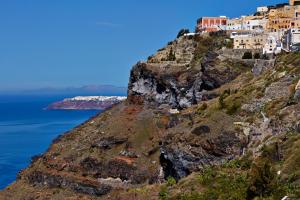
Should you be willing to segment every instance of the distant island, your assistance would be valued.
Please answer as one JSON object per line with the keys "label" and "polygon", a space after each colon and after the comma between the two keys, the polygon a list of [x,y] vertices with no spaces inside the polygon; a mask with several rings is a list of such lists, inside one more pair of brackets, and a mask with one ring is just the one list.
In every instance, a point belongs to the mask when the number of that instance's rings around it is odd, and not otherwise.
{"label": "distant island", "polygon": [[126,100],[127,97],[123,96],[78,96],[71,98],[67,98],[61,101],[55,102],[49,105],[46,109],[49,110],[104,110],[112,106],[113,105],[125,100]]}
{"label": "distant island", "polygon": [[64,95],[71,96],[96,96],[100,95],[105,96],[126,96],[127,92],[127,87],[122,87],[110,85],[85,85],[87,86],[77,87],[45,87],[34,89],[25,89],[5,90],[1,90],[0,88],[0,95],[4,94],[7,95],[61,95],[66,96]]}

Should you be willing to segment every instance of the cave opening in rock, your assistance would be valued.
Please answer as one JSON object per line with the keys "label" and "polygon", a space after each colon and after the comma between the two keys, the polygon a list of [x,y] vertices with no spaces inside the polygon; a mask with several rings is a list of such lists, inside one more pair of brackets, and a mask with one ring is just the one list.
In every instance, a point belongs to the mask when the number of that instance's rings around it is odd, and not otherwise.
{"label": "cave opening in rock", "polygon": [[167,159],[163,153],[161,153],[160,158],[160,163],[163,169],[164,173],[164,179],[166,180],[170,177],[172,177],[176,179],[177,182],[180,178],[177,173],[175,169],[174,168],[173,163],[168,159]]}
{"label": "cave opening in rock", "polygon": [[166,89],[167,88],[163,85],[159,83],[158,82],[156,89],[157,93],[162,94]]}
{"label": "cave opening in rock", "polygon": [[214,84],[214,83],[208,81],[204,81],[201,85],[200,88],[201,92],[203,90],[209,91],[215,89],[216,87]]}

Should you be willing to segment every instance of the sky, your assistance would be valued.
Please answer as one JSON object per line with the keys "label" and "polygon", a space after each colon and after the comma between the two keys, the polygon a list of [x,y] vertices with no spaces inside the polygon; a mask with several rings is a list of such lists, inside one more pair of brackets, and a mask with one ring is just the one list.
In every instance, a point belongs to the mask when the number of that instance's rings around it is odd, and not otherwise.
{"label": "sky", "polygon": [[224,15],[230,17],[237,17],[255,12],[257,6],[268,5],[287,2],[275,0],[194,0],[0,0],[0,90],[27,89],[47,87],[77,87],[85,85],[104,85],[127,86],[131,67],[140,60],[144,60],[168,42],[174,39],[181,28],[188,28],[193,32],[197,18],[204,16],[217,16]]}

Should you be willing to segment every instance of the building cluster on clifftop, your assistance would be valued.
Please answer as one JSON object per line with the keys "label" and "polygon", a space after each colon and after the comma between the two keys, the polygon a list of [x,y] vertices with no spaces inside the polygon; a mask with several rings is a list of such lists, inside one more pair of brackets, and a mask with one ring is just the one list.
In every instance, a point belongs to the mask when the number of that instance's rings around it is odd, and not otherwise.
{"label": "building cluster on clifftop", "polygon": [[252,15],[235,18],[232,19],[225,16],[215,17],[201,17],[197,22],[196,32],[202,34],[214,32],[223,31],[230,35],[233,40],[233,49],[253,49],[262,50],[264,54],[275,54],[279,53],[283,50],[288,52],[295,51],[300,51],[300,0],[290,0],[289,3],[278,4],[274,6],[266,6],[258,7],[256,12]]}

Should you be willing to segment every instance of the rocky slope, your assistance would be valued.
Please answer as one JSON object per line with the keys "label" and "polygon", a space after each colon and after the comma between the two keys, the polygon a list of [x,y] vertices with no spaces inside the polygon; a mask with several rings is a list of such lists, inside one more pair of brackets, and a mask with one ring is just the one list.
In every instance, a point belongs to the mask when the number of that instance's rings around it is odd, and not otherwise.
{"label": "rocky slope", "polygon": [[56,139],[45,154],[33,158],[31,165],[20,173],[17,180],[0,193],[1,199],[107,199],[113,200],[150,199],[280,199],[286,196],[298,198],[300,177],[300,157],[298,144],[300,139],[300,90],[298,81],[300,77],[300,54],[281,54],[274,60],[243,60],[237,53],[230,49],[230,41],[223,35],[191,36],[182,37],[170,43],[146,61],[137,63],[132,69],[128,89],[128,99]]}
{"label": "rocky slope", "polygon": [[150,56],[147,62],[139,62],[132,68],[130,79],[128,97],[134,101],[138,95],[140,101],[141,100],[153,105],[160,106],[168,105],[174,108],[185,108],[202,101],[214,98],[216,95],[209,92],[232,80],[238,76],[240,72],[247,69],[247,63],[240,61],[235,63],[237,68],[232,67],[232,59],[219,59],[217,50],[227,44],[226,40],[222,37],[207,38],[199,37],[195,37],[182,37],[170,43],[164,48],[159,50],[157,54]]}

